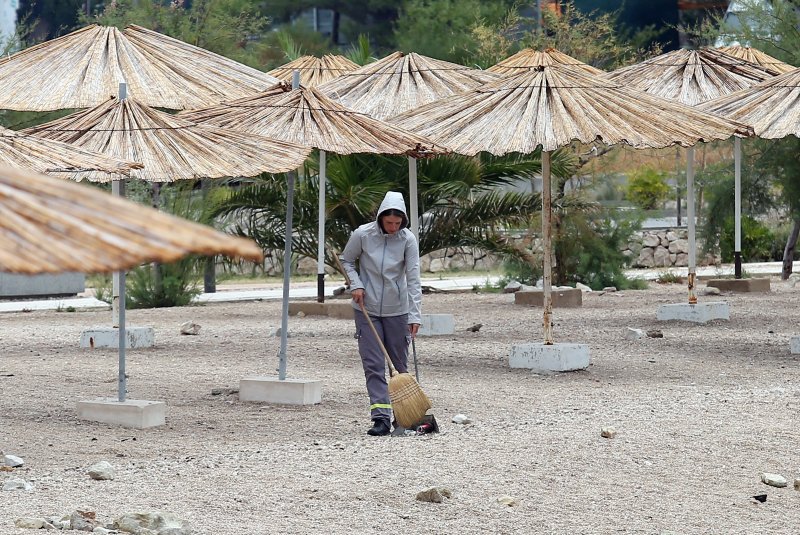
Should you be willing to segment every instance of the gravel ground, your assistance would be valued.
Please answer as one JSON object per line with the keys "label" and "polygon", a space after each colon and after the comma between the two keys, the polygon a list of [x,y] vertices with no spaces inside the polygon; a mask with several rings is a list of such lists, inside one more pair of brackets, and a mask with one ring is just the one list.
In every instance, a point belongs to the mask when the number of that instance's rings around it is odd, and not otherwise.
{"label": "gravel ground", "polygon": [[[789,354],[789,338],[798,332],[800,290],[773,278],[773,293],[699,298],[729,301],[732,319],[702,325],[654,320],[659,304],[685,301],[685,286],[652,284],[648,290],[586,295],[581,309],[555,309],[556,341],[588,343],[593,362],[587,371],[546,375],[508,368],[507,355],[511,344],[541,341],[541,309],[513,306],[513,296],[501,294],[435,294],[424,297],[424,313],[455,313],[456,335],[418,340],[422,385],[431,398],[442,433],[410,438],[368,437],[368,402],[350,321],[309,316],[290,319],[289,377],[323,379],[323,403],[309,408],[242,403],[235,394],[212,395],[212,388],[235,388],[245,375],[275,373],[279,340],[266,334],[279,324],[280,302],[249,302],[127,312],[132,325],[155,325],[157,347],[128,353],[129,398],[166,401],[167,427],[138,431],[76,420],[75,401],[116,395],[116,351],[78,349],[81,330],[110,322],[110,311],[13,313],[0,315],[0,450],[25,458],[25,467],[0,474],[0,482],[14,475],[35,483],[33,492],[0,491],[0,534],[31,533],[14,527],[16,517],[67,514],[80,507],[95,511],[105,522],[129,511],[169,511],[188,521],[199,534],[334,533],[648,533],[800,533],[800,494],[791,485],[800,475],[798,412],[800,408],[800,357]],[[449,487],[453,497],[440,504],[415,501],[417,492],[431,486]],[[114,481],[91,481],[85,469],[106,459],[118,470]],[[663,330],[664,338],[624,339],[625,327]],[[760,482],[761,472],[780,473],[789,480],[789,488],[772,488]],[[191,320],[203,326],[199,336],[179,336],[179,324]],[[475,423],[461,427],[449,421],[456,413],[467,413]],[[615,439],[600,438],[600,427],[612,425],[619,431]],[[516,506],[501,505],[496,499],[507,495],[519,500]],[[484,324],[478,333],[464,331],[476,322]],[[751,496],[767,493],[767,502],[758,504]]]}

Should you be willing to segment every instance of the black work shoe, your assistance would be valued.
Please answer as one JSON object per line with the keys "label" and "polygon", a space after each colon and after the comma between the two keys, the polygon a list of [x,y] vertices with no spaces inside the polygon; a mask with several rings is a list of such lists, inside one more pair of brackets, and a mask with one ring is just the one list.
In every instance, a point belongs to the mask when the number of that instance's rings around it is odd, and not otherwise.
{"label": "black work shoe", "polygon": [[374,419],[373,422],[373,427],[367,431],[367,434],[373,436],[387,436],[390,432],[390,424],[388,419]]}

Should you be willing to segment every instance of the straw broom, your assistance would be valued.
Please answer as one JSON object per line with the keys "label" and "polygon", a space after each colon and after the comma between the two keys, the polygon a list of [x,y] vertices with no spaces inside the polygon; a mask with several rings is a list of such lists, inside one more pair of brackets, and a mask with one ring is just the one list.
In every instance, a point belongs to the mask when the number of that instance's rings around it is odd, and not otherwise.
{"label": "straw broom", "polygon": [[360,305],[369,325],[379,344],[390,370],[390,377],[388,383],[389,394],[395,418],[398,424],[404,428],[411,428],[421,422],[432,405],[429,399],[415,380],[409,373],[399,373],[393,365],[389,355],[362,301]]}

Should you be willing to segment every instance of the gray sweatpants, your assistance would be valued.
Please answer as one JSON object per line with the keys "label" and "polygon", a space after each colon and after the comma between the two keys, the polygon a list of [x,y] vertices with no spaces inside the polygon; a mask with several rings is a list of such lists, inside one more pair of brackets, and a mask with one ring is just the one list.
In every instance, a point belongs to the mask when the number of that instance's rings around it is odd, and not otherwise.
{"label": "gray sweatpants", "polygon": [[[356,336],[366,380],[367,389],[370,400],[370,411],[372,419],[384,418],[390,419],[392,414],[387,382],[385,358],[378,343],[363,314],[360,310],[355,310]],[[387,317],[378,317],[370,316],[375,327],[389,354],[393,364],[399,373],[407,372],[408,345],[410,341],[410,336],[407,320],[407,313],[399,316]]]}

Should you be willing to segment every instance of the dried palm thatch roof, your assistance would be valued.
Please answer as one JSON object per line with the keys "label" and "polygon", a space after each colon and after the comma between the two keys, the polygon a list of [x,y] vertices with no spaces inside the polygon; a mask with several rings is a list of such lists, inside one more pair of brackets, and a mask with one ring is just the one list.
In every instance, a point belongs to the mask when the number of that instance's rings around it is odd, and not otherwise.
{"label": "dried palm thatch roof", "polygon": [[178,116],[196,122],[284,140],[301,145],[339,154],[364,153],[387,154],[406,154],[414,156],[425,156],[449,152],[445,148],[424,137],[360,113],[354,112],[324,96],[318,88],[300,88],[294,91],[283,85],[282,94],[275,88],[259,97],[243,99],[226,103],[204,110],[184,112]]}
{"label": "dried palm thatch roof", "polygon": [[760,66],[773,75],[777,75],[792,71],[795,67],[779,60],[755,48],[744,46],[724,46],[717,49],[729,55],[730,55]]}
{"label": "dried palm thatch roof", "polygon": [[24,134],[0,127],[0,166],[26,169],[57,176],[65,174],[77,176],[93,171],[118,175],[128,175],[131,169],[143,168],[140,163],[120,160],[103,154],[62,142]]}
{"label": "dried palm thatch roof", "polygon": [[424,56],[414,53],[406,54],[396,52],[380,60],[343,75],[319,87],[320,91],[350,109],[384,120],[436,100],[472,89],[488,82],[496,80],[499,75]]}
{"label": "dried palm thatch roof", "polygon": [[652,95],[679,102],[691,106],[749,87],[772,77],[766,70],[743,60],[713,49],[689,50],[682,49],[667,53],[631,66],[625,67],[612,72],[606,76],[623,85],[646,92]]}
{"label": "dried palm thatch roof", "polygon": [[602,75],[607,73],[599,69],[582,62],[553,48],[549,48],[542,51],[535,50],[531,48],[526,48],[488,68],[488,71],[506,75],[510,75],[518,74],[523,71],[542,66],[563,65],[578,68],[595,75]]}
{"label": "dried palm thatch roof", "polygon": [[609,145],[624,143],[637,148],[659,148],[675,144],[689,146],[701,141],[726,138],[734,134],[748,135],[753,132],[745,126],[643,93],[626,89],[616,82],[582,73],[572,68],[555,66],[527,72],[492,83],[466,93],[436,102],[395,118],[392,122],[445,144],[458,153],[471,156],[483,151],[498,155],[514,152],[530,153],[540,146],[548,152],[577,141],[585,143],[601,142]]}
{"label": "dried palm thatch roof", "polygon": [[212,105],[226,99],[242,97],[264,89],[278,80],[264,73],[203,49],[137,26],[132,26],[120,32],[117,28],[91,25],[67,35],[30,47],[0,61],[0,108],[29,111],[44,111],[95,106],[118,94],[118,83],[125,81],[133,94],[148,106],[176,109],[189,109]]}
{"label": "dried palm thatch roof", "polygon": [[108,194],[94,188],[46,177],[30,171],[0,168],[0,271],[29,274],[74,271],[91,273],[125,269],[150,261],[172,262],[188,254],[214,255],[221,254],[259,261],[263,258],[261,249],[252,241],[224,234],[206,226],[183,220]]}
{"label": "dried palm thatch roof", "polygon": [[315,87],[332,80],[345,73],[358,69],[359,65],[341,55],[326,54],[321,58],[308,55],[296,59],[282,66],[267,72],[271,76],[287,82],[291,82],[295,70],[299,70],[300,82],[304,87]]}
{"label": "dried palm thatch roof", "polygon": [[800,68],[789,72],[757,85],[705,103],[699,106],[698,109],[737,121],[752,125],[756,135],[763,138],[775,139],[793,135],[800,137]]}
{"label": "dried palm thatch roof", "polygon": [[[113,97],[100,105],[48,123],[29,128],[25,132],[46,138],[63,141],[120,158],[141,162],[145,168],[132,171],[129,177],[155,182],[167,182],[184,179],[251,176],[266,172],[284,172],[298,167],[309,153],[310,148],[272,139],[197,124],[145,106],[130,98],[119,101]],[[91,172],[86,178],[92,181],[109,181],[109,176]]]}

